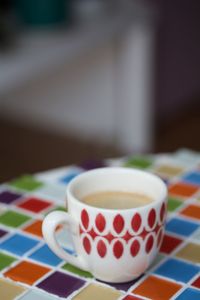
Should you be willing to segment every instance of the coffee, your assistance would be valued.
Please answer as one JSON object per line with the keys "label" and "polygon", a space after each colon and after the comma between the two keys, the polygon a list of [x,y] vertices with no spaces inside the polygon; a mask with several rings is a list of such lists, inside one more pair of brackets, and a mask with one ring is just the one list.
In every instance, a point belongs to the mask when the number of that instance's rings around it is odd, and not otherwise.
{"label": "coffee", "polygon": [[153,201],[153,199],[145,194],[141,194],[132,192],[114,191],[103,191],[101,192],[97,192],[90,194],[86,196],[81,199],[84,203],[94,207],[112,209],[127,209],[139,207],[147,205]]}

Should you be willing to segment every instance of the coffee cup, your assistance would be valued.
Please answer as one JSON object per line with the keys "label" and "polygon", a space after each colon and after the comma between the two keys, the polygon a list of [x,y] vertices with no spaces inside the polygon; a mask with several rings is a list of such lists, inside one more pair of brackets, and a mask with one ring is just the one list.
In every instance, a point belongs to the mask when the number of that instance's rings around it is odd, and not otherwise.
{"label": "coffee cup", "polygon": [[[119,283],[131,281],[139,276],[151,265],[159,250],[163,238],[167,209],[167,189],[163,181],[158,177],[152,174],[139,170],[128,168],[110,167],[92,170],[85,172],[75,177],[67,186],[66,197],[68,212],[58,211],[53,211],[44,218],[42,229],[43,235],[47,243],[54,253],[67,262],[83,270],[88,271],[93,274],[95,278],[107,282]],[[74,247],[77,254],[76,256],[68,254],[57,242],[55,232],[57,227],[62,223],[67,224],[67,229],[70,233],[72,237]],[[104,202],[100,202],[103,198]]]}

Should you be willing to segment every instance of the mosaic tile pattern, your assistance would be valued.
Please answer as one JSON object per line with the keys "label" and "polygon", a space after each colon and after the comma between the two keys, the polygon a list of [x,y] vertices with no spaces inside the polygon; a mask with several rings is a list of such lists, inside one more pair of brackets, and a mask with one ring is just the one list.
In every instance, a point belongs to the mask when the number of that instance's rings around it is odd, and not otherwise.
{"label": "mosaic tile pattern", "polygon": [[189,205],[183,209],[181,210],[180,214],[185,216],[190,217],[195,219],[200,220],[200,206],[198,205],[190,204],[192,205]]}
{"label": "mosaic tile pattern", "polygon": [[27,192],[33,191],[37,189],[43,185],[43,183],[32,176],[30,175],[24,175],[14,180],[9,183],[10,186],[23,191],[29,191]]}
{"label": "mosaic tile pattern", "polygon": [[6,300],[12,300],[16,298],[18,296],[24,293],[26,289],[26,288],[23,287],[11,282],[4,279],[0,279],[0,291],[1,299]]}
{"label": "mosaic tile pattern", "polygon": [[200,275],[192,284],[192,286],[196,287],[200,289]]}
{"label": "mosaic tile pattern", "polygon": [[22,195],[18,193],[9,191],[2,191],[0,194],[0,202],[6,204],[10,204],[14,202],[19,199],[20,199],[20,198]]}
{"label": "mosaic tile pattern", "polygon": [[38,249],[33,253],[29,256],[32,259],[39,262],[47,264],[51,266],[57,266],[62,260],[56,255],[51,251],[47,245],[44,245]]}
{"label": "mosaic tile pattern", "polygon": [[155,170],[155,173],[161,176],[168,178],[168,179],[179,175],[183,173],[184,171],[184,169],[177,166],[169,165],[162,165],[158,166]]}
{"label": "mosaic tile pattern", "polygon": [[37,285],[37,287],[38,287],[50,293],[57,295],[61,297],[66,297],[83,286],[85,283],[83,280],[73,276],[60,272],[56,271]]}
{"label": "mosaic tile pattern", "polygon": [[31,224],[25,226],[25,228],[24,226],[22,230],[25,232],[32,234],[38,237],[42,237],[41,238],[43,237],[42,232],[42,220],[34,220]]}
{"label": "mosaic tile pattern", "polygon": [[0,238],[4,236],[8,233],[6,230],[0,229]]}
{"label": "mosaic tile pattern", "polygon": [[16,259],[13,257],[9,255],[3,254],[5,253],[0,253],[0,271],[12,264]]}
{"label": "mosaic tile pattern", "polygon": [[96,300],[100,300],[104,299],[109,300],[118,300],[121,295],[122,294],[118,291],[102,286],[94,284],[91,284],[88,286],[72,299],[75,300],[85,300],[92,299],[96,294],[95,298]]}
{"label": "mosaic tile pattern", "polygon": [[190,288],[187,289],[176,298],[176,299],[181,300],[186,300],[190,299],[195,300],[199,300],[200,298],[200,291]]}
{"label": "mosaic tile pattern", "polygon": [[200,267],[195,265],[178,260],[173,258],[174,259],[169,259],[159,266],[154,272],[155,274],[168,277],[169,278],[174,279],[175,281],[187,283],[189,281],[200,271]]}
{"label": "mosaic tile pattern", "polygon": [[149,158],[141,156],[134,156],[129,158],[128,158],[124,165],[124,166],[128,167],[132,167],[141,169],[145,169],[149,168],[152,164],[152,160]]}
{"label": "mosaic tile pattern", "polygon": [[[185,300],[191,299],[195,300],[200,299],[200,160],[200,154],[186,149],[168,155],[139,155],[102,161],[89,161],[77,166],[65,167],[33,175],[25,175],[2,185],[0,189],[0,299],[9,300],[33,300],[37,299],[46,300],[66,299],[75,300],[96,300],[100,299],[115,300],[139,300],[143,299],[162,300],[174,299]],[[166,183],[169,189],[168,216],[164,238],[159,253],[150,268],[141,276],[132,282],[115,284],[106,284],[95,279],[91,273],[83,271],[63,261],[54,254],[44,242],[41,229],[43,217],[49,212],[57,209],[66,211],[64,200],[66,186],[76,175],[87,170],[105,166],[119,166],[117,165],[142,169],[159,175]],[[58,241],[68,253],[75,254],[70,237],[62,226],[56,233]]]}
{"label": "mosaic tile pattern", "polygon": [[199,228],[199,224],[195,222],[189,221],[191,220],[186,220],[182,218],[178,218],[174,217],[167,222],[166,227],[166,231],[177,234],[184,236],[190,236],[193,232]]}
{"label": "mosaic tile pattern", "polygon": [[183,197],[191,197],[195,195],[195,194],[199,189],[200,188],[196,185],[191,184],[184,182],[180,182],[182,181],[175,183],[171,185],[170,184],[169,190],[169,194],[172,195]]}
{"label": "mosaic tile pattern", "polygon": [[126,295],[124,299],[123,297],[123,300],[139,300],[144,299],[137,296],[127,295],[127,297]]}
{"label": "mosaic tile pattern", "polygon": [[195,243],[188,243],[176,253],[176,257],[178,257],[188,261],[191,262],[200,264],[200,245]]}
{"label": "mosaic tile pattern", "polygon": [[34,197],[28,197],[18,204],[17,206],[21,208],[31,212],[38,213],[52,206],[52,203],[47,201],[45,201],[42,199],[41,199]]}
{"label": "mosaic tile pattern", "polygon": [[7,210],[7,211],[0,215],[0,224],[7,225],[5,226],[12,227],[18,227],[29,220],[30,220],[30,217],[24,214],[11,210]]}
{"label": "mosaic tile pattern", "polygon": [[59,299],[55,296],[51,296],[50,294],[46,294],[37,290],[30,290],[30,291],[25,294],[25,295],[20,298],[20,300],[56,300]]}
{"label": "mosaic tile pattern", "polygon": [[3,273],[5,277],[7,277],[15,281],[20,282],[22,282],[31,285],[34,283],[43,276],[50,271],[50,269],[46,267],[29,262],[25,261],[22,261],[16,265],[8,270],[4,273]]}
{"label": "mosaic tile pattern", "polygon": [[177,198],[171,197],[169,197],[168,200],[168,211],[171,212],[172,212],[177,209],[181,206],[182,206],[182,201]]}
{"label": "mosaic tile pattern", "polygon": [[186,182],[188,182],[194,184],[200,185],[200,171],[195,171],[187,173],[181,178]]}
{"label": "mosaic tile pattern", "polygon": [[183,241],[179,238],[166,234],[165,233],[163,240],[160,250],[160,252],[167,254],[171,254],[182,242]]}
{"label": "mosaic tile pattern", "polygon": [[68,263],[65,263],[62,268],[65,270],[66,270],[79,276],[81,276],[87,278],[93,278],[93,275],[90,273],[82,270]]}
{"label": "mosaic tile pattern", "polygon": [[26,236],[16,233],[9,237],[5,240],[0,243],[0,250],[4,250],[6,251],[14,254],[20,256],[25,254],[30,250],[37,245],[39,241],[36,240],[27,236]]}
{"label": "mosaic tile pattern", "polygon": [[158,277],[150,275],[141,283],[135,288],[131,291],[135,294],[142,296],[147,297],[154,300],[168,300],[180,290],[182,286],[180,284],[170,281],[166,279],[162,279]]}

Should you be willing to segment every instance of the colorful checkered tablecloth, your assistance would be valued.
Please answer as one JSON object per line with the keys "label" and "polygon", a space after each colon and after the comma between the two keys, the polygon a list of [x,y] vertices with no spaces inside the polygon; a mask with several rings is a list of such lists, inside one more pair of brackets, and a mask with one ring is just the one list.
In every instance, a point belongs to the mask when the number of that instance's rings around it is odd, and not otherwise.
{"label": "colorful checkered tablecloth", "polygon": [[[200,300],[200,154],[187,150],[181,150],[171,154],[124,157],[119,159],[112,159],[99,162],[88,162],[81,166],[71,166],[45,172],[33,176],[25,175],[0,186],[0,296],[0,300],[10,300],[14,299],[23,300],[49,300],[62,299],[85,300],[135,300],[144,299],[165,300],[169,299],[186,300]],[[45,243],[41,231],[41,226],[44,216],[49,212],[56,209],[65,210],[64,201],[66,185],[73,177],[87,169],[101,166],[122,166],[138,168],[157,174],[167,183],[169,192],[168,217],[164,239],[159,254],[150,268],[138,279],[128,283],[120,284],[107,284],[94,279],[91,274],[83,271],[63,261],[54,254]],[[75,254],[70,238],[67,234],[65,228],[59,228],[56,234],[59,242],[70,254]]]}

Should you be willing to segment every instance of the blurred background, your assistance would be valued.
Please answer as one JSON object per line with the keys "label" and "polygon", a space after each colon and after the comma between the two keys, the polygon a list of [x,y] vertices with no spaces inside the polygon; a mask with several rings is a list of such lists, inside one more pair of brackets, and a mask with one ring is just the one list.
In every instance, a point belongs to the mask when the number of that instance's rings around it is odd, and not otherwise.
{"label": "blurred background", "polygon": [[167,1],[161,0],[142,1],[128,0],[0,0],[0,181],[7,180],[24,173],[35,172],[74,163],[80,163],[89,159],[97,160],[140,152],[162,152],[173,151],[183,146],[199,151],[200,143],[200,2],[196,0]]}

